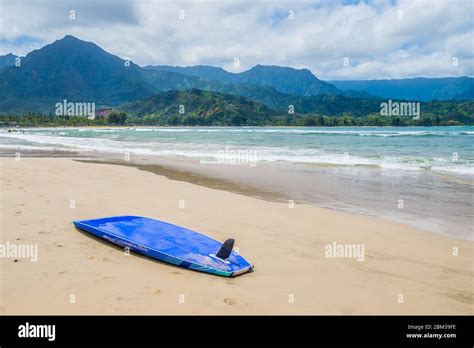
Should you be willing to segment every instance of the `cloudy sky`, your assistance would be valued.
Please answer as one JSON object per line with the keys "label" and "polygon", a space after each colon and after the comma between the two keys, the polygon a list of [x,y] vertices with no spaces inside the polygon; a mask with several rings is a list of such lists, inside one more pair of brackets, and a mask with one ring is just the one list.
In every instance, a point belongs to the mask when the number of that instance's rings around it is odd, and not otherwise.
{"label": "cloudy sky", "polygon": [[308,68],[321,79],[364,79],[413,77],[474,76],[474,0],[377,0],[369,1],[333,0],[297,1],[203,0],[199,1],[139,0],[134,1],[120,0],[0,0],[0,54],[12,53],[22,55],[69,34],[97,44],[109,52],[131,60],[140,65],[156,64],[181,65],[194,65],[201,64],[219,66],[234,72],[243,71],[257,64],[290,66],[297,68]]}

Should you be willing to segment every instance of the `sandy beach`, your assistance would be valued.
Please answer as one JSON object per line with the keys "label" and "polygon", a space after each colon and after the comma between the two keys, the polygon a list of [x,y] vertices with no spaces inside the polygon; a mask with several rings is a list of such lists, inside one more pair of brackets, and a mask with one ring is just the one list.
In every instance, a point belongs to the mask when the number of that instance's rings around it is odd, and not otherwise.
{"label": "sandy beach", "polygon": [[[1,258],[1,313],[8,314],[473,314],[474,300],[473,243],[416,229],[409,226],[374,218],[305,205],[257,198],[182,180],[177,180],[129,166],[80,162],[70,158],[7,158],[0,158],[1,179],[1,243],[31,244],[38,245],[38,260]],[[75,229],[72,220],[125,214],[146,216],[166,221],[204,233],[218,240],[234,238],[241,254],[255,265],[255,271],[235,278],[224,278],[179,268],[135,254],[127,255],[120,249]],[[335,243],[364,245],[364,259],[325,257],[325,246]],[[453,248],[457,248],[459,255],[453,255]]]}

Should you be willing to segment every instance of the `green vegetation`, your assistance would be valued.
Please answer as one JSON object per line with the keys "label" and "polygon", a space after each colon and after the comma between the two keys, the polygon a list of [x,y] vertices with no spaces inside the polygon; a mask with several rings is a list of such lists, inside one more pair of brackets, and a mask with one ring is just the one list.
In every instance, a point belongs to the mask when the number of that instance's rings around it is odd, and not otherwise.
{"label": "green vegetation", "polygon": [[143,125],[177,125],[200,126],[222,126],[233,125],[237,126],[254,125],[263,125],[268,123],[277,112],[260,103],[254,101],[244,97],[232,95],[192,89],[193,90],[183,92],[179,91],[170,91],[161,93],[121,107],[121,109],[129,113],[131,123]]}
{"label": "green vegetation", "polygon": [[0,115],[0,127],[13,127],[17,126],[22,127],[60,127],[93,126],[105,126],[110,125],[106,118],[100,117],[93,120],[83,116],[67,116],[45,115],[33,113],[29,113],[21,115]]}
{"label": "green vegetation", "polygon": [[125,112],[119,111],[112,111],[107,117],[108,124],[109,123],[115,125],[123,125],[125,124],[127,119],[127,115]]}
{"label": "green vegetation", "polygon": [[439,117],[421,116],[419,120],[415,120],[411,117],[399,117],[381,116],[377,114],[373,114],[365,117],[339,116],[316,116],[308,115],[304,116],[282,117],[275,117],[272,121],[271,125],[276,126],[310,126],[315,127],[322,126],[326,127],[349,126],[449,126],[470,125],[474,125],[474,118],[471,118],[470,122],[465,123],[447,118],[443,119]]}
{"label": "green vegetation", "polygon": [[[28,114],[18,116],[4,115],[0,115],[0,127],[63,127],[67,126],[71,127],[86,126],[115,126],[119,125],[134,126],[215,126],[241,126],[243,118],[235,118],[224,124],[220,122],[218,123],[203,119],[199,119],[194,116],[176,115],[163,119],[158,116],[132,117],[128,116],[124,123],[114,123],[105,118],[98,118],[91,121],[85,117],[66,117],[35,114]],[[244,125],[251,126],[305,126],[309,127],[318,126],[330,127],[337,126],[445,126],[474,125],[474,121],[471,116],[470,122],[463,122],[456,119],[426,116],[422,116],[419,120],[414,120],[409,117],[392,117],[376,115],[371,115],[363,117],[308,115],[303,116],[299,115],[286,115],[288,116],[277,115],[258,122],[249,122]]]}
{"label": "green vegetation", "polygon": [[272,109],[259,102],[240,96],[193,89],[189,91],[168,91],[134,102],[123,105],[106,116],[98,116],[93,120],[78,116],[72,117],[30,113],[22,115],[0,115],[0,126],[10,127],[15,126],[25,127],[44,126],[107,126],[111,125],[144,126],[330,126],[429,126],[474,125],[474,101],[457,102],[449,101],[437,101],[421,104],[421,117],[417,120],[407,116],[380,116],[380,101],[365,99],[349,98],[341,96],[325,96],[303,97],[311,100],[318,112],[301,112],[301,105],[295,105],[295,114],[290,114],[286,111]]}

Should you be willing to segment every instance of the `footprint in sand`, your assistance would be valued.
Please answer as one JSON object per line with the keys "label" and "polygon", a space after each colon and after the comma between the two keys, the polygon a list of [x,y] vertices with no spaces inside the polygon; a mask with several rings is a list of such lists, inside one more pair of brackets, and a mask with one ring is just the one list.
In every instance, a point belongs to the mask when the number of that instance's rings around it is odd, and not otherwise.
{"label": "footprint in sand", "polygon": [[159,294],[158,295],[163,293],[163,290],[159,289],[158,289],[154,291],[155,294]]}
{"label": "footprint in sand", "polygon": [[87,259],[90,260],[94,260],[95,258],[95,256],[91,256]]}
{"label": "footprint in sand", "polygon": [[235,300],[228,298],[224,298],[224,302],[229,305],[235,305],[237,302]]}
{"label": "footprint in sand", "polygon": [[45,231],[42,231],[38,232],[38,234],[45,235],[45,234],[49,234],[50,233]]}
{"label": "footprint in sand", "polygon": [[104,262],[108,262],[111,260],[107,258],[103,258],[102,261]]}
{"label": "footprint in sand", "polygon": [[181,273],[177,271],[172,271],[171,274],[176,275],[180,275]]}
{"label": "footprint in sand", "polygon": [[58,272],[58,274],[65,274],[69,272],[66,271],[62,271]]}

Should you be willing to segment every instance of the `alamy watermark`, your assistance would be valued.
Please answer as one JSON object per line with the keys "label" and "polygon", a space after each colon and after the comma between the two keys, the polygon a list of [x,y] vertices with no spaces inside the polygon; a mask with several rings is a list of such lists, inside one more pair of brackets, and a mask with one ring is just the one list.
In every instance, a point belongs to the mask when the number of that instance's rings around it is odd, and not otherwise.
{"label": "alamy watermark", "polygon": [[336,242],[332,242],[334,243],[325,245],[325,257],[330,258],[354,258],[360,262],[364,261],[365,257],[365,248],[363,244],[339,244]]}
{"label": "alamy watermark", "polygon": [[403,102],[393,101],[390,99],[386,102],[382,102],[380,105],[380,116],[412,116],[414,120],[420,119],[420,102]]}
{"label": "alamy watermark", "polygon": [[29,258],[31,262],[36,262],[38,259],[38,245],[34,244],[17,244],[11,243],[7,241],[5,244],[0,244],[0,258],[15,258],[13,259],[22,258]]}
{"label": "alamy watermark", "polygon": [[217,159],[213,160],[201,160],[200,163],[215,164],[245,165],[249,165],[251,167],[255,167],[257,164],[257,151],[250,149],[232,149],[227,145],[224,150],[220,150],[215,153],[211,155]]}
{"label": "alamy watermark", "polygon": [[31,324],[27,321],[24,325],[19,325],[18,330],[18,338],[45,338],[49,341],[55,341],[55,336],[56,328],[54,324],[48,325],[43,325]]}
{"label": "alamy watermark", "polygon": [[58,116],[81,116],[86,117],[89,119],[95,119],[95,102],[68,102],[65,98],[63,101],[55,104],[55,114]]}

